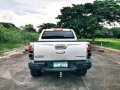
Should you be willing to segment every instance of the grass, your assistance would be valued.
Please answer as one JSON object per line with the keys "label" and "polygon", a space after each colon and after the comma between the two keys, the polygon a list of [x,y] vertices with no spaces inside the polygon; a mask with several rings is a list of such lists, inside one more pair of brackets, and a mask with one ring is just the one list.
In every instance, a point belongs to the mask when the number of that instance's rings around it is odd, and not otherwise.
{"label": "grass", "polygon": [[2,26],[0,26],[0,54],[1,54],[5,51],[9,49],[18,48],[26,45],[30,42],[32,41],[36,41],[38,39],[39,35],[38,33],[33,32],[29,32],[21,30],[17,28],[12,28],[12,27],[8,29]]}
{"label": "grass", "polygon": [[[102,42],[102,44],[105,48],[106,47],[120,50],[120,39],[112,38],[96,38],[95,41],[95,45],[99,45],[100,46]],[[93,40],[89,39],[83,39],[83,41],[90,41],[91,42]]]}
{"label": "grass", "polygon": [[10,50],[14,48],[19,48],[24,46],[24,44],[7,44],[3,43],[5,44],[0,44],[0,55],[1,55],[5,52]]}

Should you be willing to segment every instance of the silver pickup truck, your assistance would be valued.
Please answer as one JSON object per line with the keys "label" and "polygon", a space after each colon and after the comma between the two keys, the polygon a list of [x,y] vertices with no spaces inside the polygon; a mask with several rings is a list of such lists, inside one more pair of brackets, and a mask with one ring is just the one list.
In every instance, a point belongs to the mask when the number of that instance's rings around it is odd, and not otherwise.
{"label": "silver pickup truck", "polygon": [[54,28],[52,29],[46,29],[42,31],[40,35],[39,40],[35,42],[31,42],[29,46],[29,65],[28,63],[30,70],[31,74],[33,77],[40,76],[42,72],[43,71],[56,72],[60,72],[60,76],[61,75],[63,71],[64,72],[68,71],[75,72],[79,75],[82,76],[86,75],[87,69],[91,68],[91,63],[90,59],[91,55],[91,46],[89,42],[80,42],[77,38],[74,31],[71,29],[58,28]]}

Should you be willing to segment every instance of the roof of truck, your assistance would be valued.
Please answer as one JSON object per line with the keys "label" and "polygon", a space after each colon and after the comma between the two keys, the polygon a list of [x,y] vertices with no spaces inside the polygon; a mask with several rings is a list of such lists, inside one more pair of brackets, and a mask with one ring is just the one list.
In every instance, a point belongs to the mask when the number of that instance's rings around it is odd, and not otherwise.
{"label": "roof of truck", "polygon": [[71,31],[73,29],[61,28],[53,28],[49,29],[45,29],[45,31]]}

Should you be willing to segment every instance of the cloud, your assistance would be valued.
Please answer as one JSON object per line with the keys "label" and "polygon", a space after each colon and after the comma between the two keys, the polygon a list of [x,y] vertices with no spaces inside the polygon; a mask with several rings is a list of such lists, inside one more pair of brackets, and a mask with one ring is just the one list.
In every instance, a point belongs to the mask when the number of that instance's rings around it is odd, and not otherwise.
{"label": "cloud", "polygon": [[70,6],[72,4],[79,4],[84,3],[90,1],[88,2],[93,2],[93,0],[0,0],[0,5],[1,3],[0,10],[0,21],[10,22],[14,23],[18,26],[24,25],[26,24],[30,24],[30,23],[34,25],[34,26],[38,26],[40,24],[49,22],[48,23],[52,22],[50,23],[57,23],[55,22],[59,21],[54,18],[57,17],[58,14],[60,14],[60,9],[65,6]]}

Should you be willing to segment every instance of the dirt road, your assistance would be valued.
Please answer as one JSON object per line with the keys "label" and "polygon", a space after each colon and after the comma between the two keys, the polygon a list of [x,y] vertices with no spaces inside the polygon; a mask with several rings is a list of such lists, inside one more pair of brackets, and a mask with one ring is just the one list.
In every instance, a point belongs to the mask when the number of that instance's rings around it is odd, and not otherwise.
{"label": "dirt road", "polygon": [[8,58],[2,59],[0,59],[0,90],[120,90],[120,55],[107,53],[103,52],[104,53],[96,52],[94,50],[93,54],[92,59],[93,64],[91,69],[88,72],[86,76],[82,77],[76,75],[71,73],[63,73],[63,78],[59,78],[58,75],[58,73],[44,73],[44,75],[42,77],[34,78],[31,77],[28,66],[28,57],[27,53],[25,53],[17,55],[12,56]]}

